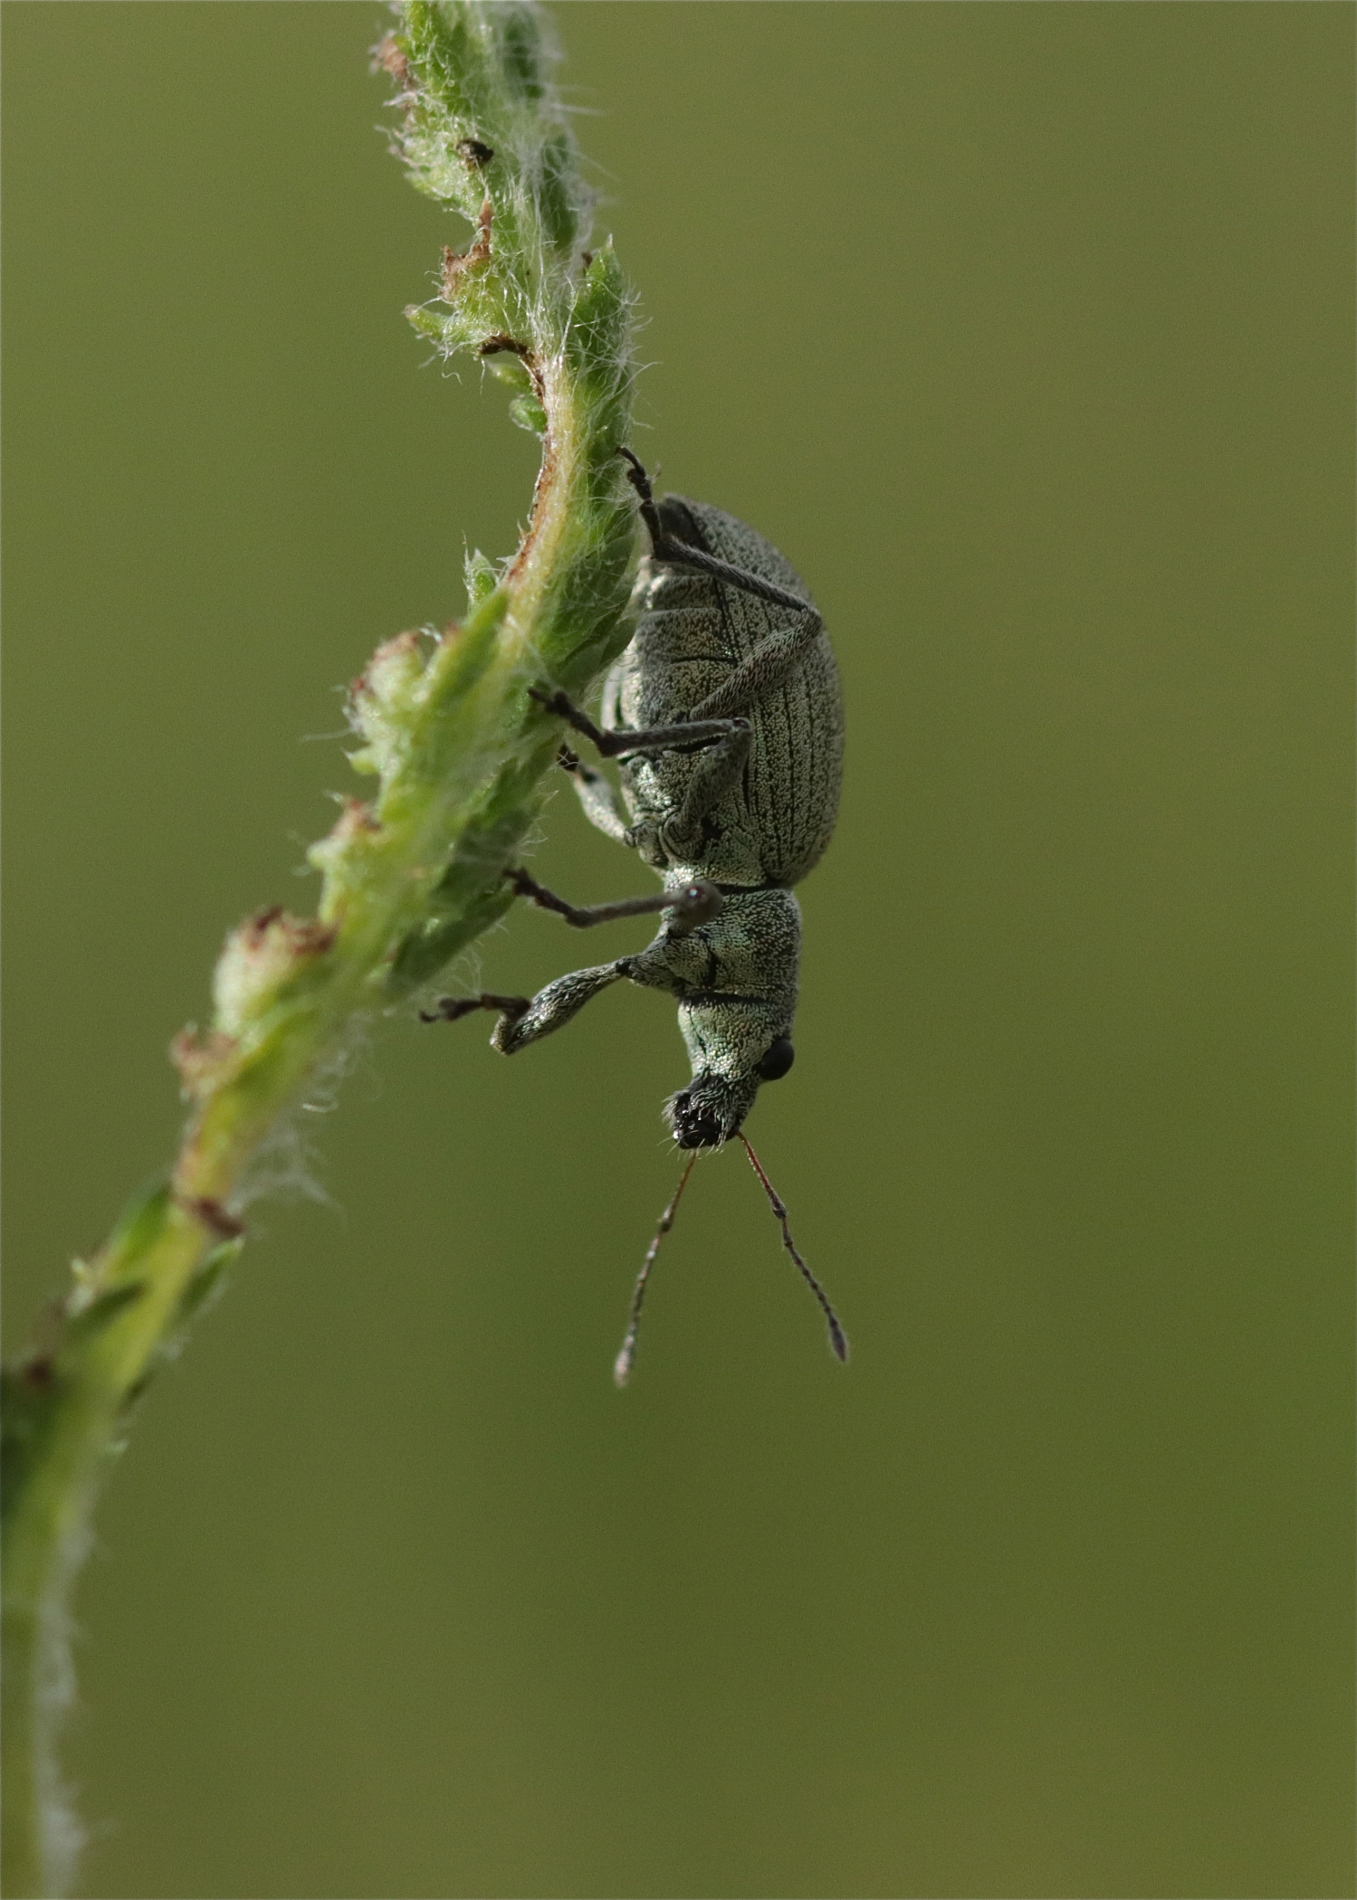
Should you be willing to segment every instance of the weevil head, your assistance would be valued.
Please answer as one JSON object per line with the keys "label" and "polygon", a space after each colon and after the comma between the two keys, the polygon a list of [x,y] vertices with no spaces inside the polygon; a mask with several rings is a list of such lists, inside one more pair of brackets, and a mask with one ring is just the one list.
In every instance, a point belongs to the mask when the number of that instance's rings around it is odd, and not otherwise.
{"label": "weevil head", "polygon": [[694,1076],[691,1083],[671,1097],[665,1106],[665,1115],[678,1146],[683,1149],[718,1147],[737,1133],[753,1103],[759,1084],[758,1078],[734,1080],[710,1073]]}
{"label": "weevil head", "polygon": [[794,1054],[784,1013],[752,1000],[725,998],[701,1003],[684,1003],[680,1008],[680,1022],[693,1066],[692,1080],[665,1103],[665,1115],[679,1147],[686,1149],[717,1147],[738,1133],[763,1082],[780,1079],[791,1067]]}

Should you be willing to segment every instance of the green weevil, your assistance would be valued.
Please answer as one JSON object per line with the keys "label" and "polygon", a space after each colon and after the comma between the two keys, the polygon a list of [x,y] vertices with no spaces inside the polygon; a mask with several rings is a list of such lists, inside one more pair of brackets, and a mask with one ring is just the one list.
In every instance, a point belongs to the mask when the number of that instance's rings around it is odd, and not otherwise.
{"label": "green weevil", "polygon": [[571,906],[517,867],[506,874],[519,893],[579,928],[656,910],[665,913],[659,932],[643,952],[562,975],[531,998],[490,994],[441,999],[425,1021],[451,1021],[479,1008],[499,1011],[492,1046],[508,1055],[566,1024],[598,992],[621,978],[674,995],[693,1076],[664,1106],[676,1144],[692,1152],[636,1281],[627,1337],[614,1368],[619,1385],[630,1373],[648,1274],[699,1151],[740,1139],[781,1225],[784,1244],[822,1307],[836,1356],[847,1359],[847,1342],[829,1301],[792,1241],[784,1208],[741,1130],[761,1084],[785,1077],[793,1062],[791,1032],[799,982],[800,913],[792,888],[821,858],[835,825],[842,770],[843,712],[837,669],[821,616],[795,570],[765,538],[716,507],[668,495],[656,502],[643,466],[623,449],[651,546],[637,578],[635,634],[604,683],[600,726],[558,690],[535,688],[532,695],[619,766],[626,816],[605,776],[563,746],[560,755],[591,823],[660,872],[665,887],[661,894],[587,907]]}

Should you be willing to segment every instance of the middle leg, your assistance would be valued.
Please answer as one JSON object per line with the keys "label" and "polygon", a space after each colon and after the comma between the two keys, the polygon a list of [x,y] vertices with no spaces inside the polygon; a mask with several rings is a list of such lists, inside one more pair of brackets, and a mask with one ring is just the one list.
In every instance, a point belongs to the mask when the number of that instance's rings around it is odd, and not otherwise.
{"label": "middle leg", "polygon": [[659,751],[706,744],[729,737],[749,722],[736,718],[706,718],[655,728],[609,731],[601,728],[562,692],[530,687],[529,695],[592,742],[603,757],[618,757],[638,752]]}
{"label": "middle leg", "polygon": [[686,935],[715,916],[722,906],[722,896],[713,884],[701,881],[655,894],[584,907],[574,906],[541,885],[521,868],[512,868],[505,874],[518,894],[528,898],[538,906],[562,916],[572,927],[585,928],[627,917],[671,910],[675,913],[671,929],[674,935]]}

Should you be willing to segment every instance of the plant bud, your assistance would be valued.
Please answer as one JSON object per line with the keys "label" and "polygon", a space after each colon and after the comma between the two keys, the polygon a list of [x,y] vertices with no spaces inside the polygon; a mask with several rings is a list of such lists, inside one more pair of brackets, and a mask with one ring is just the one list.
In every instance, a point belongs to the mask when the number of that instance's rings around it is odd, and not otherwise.
{"label": "plant bud", "polygon": [[229,934],[214,973],[214,996],[217,1032],[233,1037],[245,1035],[275,1003],[283,986],[315,963],[331,945],[334,931],[312,919],[299,919],[276,907],[257,912]]}

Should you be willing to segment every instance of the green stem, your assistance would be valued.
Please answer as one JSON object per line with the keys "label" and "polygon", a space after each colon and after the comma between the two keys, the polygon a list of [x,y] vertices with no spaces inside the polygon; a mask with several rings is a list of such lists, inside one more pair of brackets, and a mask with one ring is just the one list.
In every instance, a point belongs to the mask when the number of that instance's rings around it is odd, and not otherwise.
{"label": "green stem", "polygon": [[543,459],[524,540],[503,574],[473,571],[471,614],[441,635],[402,634],[378,650],[352,691],[351,718],[362,744],[352,762],[379,780],[371,803],[353,802],[311,854],[325,881],[314,919],[261,910],[230,934],[215,973],[212,1027],[180,1037],[174,1052],[192,1112],[168,1181],[138,1199],[4,1378],[4,1893],[12,1900],[64,1890],[79,1832],[62,1799],[55,1744],[70,1673],[66,1610],[102,1472],[152,1371],[243,1241],[239,1215],[250,1166],[262,1143],[361,1019],[399,1003],[508,907],[503,870],[534,817],[560,732],[526,690],[544,680],[581,695],[625,644],[635,521],[616,448],[628,438],[631,376],[629,299],[609,245],[588,253],[589,201],[566,120],[550,87],[542,19],[531,5],[409,0],[377,57],[399,86],[399,148],[418,187],[464,214],[476,235],[464,253],[444,252],[443,308],[408,313],[445,353],[468,348],[515,388],[514,416],[543,436]]}

